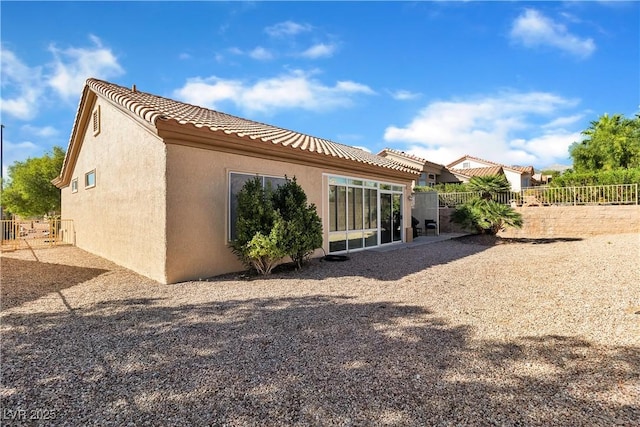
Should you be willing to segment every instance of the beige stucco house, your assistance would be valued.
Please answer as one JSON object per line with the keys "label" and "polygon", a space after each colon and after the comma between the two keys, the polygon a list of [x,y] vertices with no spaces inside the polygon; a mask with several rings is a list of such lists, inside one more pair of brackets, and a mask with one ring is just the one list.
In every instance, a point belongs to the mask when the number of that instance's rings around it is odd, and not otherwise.
{"label": "beige stucco house", "polygon": [[410,194],[412,181],[420,172],[407,166],[346,145],[207,109],[95,79],[88,79],[82,93],[63,167],[55,183],[62,192],[62,217],[74,220],[77,246],[163,283],[170,283],[213,276],[244,269],[228,246],[235,232],[235,196],[247,180],[259,176],[266,183],[278,184],[286,177],[295,177],[322,218],[324,233],[323,248],[315,253],[341,253],[400,243],[405,240],[411,217]]}
{"label": "beige stucco house", "polygon": [[520,191],[524,188],[532,186],[533,182],[532,178],[534,174],[534,170],[533,166],[508,166],[482,159],[468,155],[466,155],[446,165],[448,170],[456,176],[462,182],[467,182],[474,177],[494,175],[503,175],[511,185],[511,190],[516,192]]}
{"label": "beige stucco house", "polygon": [[385,148],[376,155],[378,155],[420,171],[420,175],[415,180],[414,185],[419,186],[433,186],[442,183],[460,183],[460,179],[453,174],[443,165],[432,162],[420,157],[401,151],[389,148]]}

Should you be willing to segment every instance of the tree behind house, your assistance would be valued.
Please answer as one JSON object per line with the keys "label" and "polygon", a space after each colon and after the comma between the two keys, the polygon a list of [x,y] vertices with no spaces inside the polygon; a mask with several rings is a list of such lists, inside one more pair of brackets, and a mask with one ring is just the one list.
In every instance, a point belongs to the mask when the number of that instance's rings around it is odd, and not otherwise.
{"label": "tree behind house", "polygon": [[59,176],[65,156],[65,152],[62,148],[55,146],[52,153],[47,153],[41,157],[28,159],[24,161],[17,161],[8,168],[8,184],[2,183],[3,187],[1,204],[3,208],[15,214],[25,217],[41,216],[47,214],[60,214],[61,208],[61,191],[50,182]]}

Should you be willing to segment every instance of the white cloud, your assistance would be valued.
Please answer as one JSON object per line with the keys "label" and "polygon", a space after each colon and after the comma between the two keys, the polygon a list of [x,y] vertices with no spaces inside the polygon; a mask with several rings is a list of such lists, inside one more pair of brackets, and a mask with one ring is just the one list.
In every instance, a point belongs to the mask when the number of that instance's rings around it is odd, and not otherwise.
{"label": "white cloud", "polygon": [[332,44],[319,43],[312,46],[303,52],[302,51],[301,56],[312,59],[315,59],[325,57],[331,57],[336,50],[336,46]]}
{"label": "white cloud", "polygon": [[58,134],[58,130],[50,126],[40,127],[29,125],[25,125],[21,127],[22,131],[28,134],[34,135],[40,137],[44,137],[46,138],[55,136]]}
{"label": "white cloud", "polygon": [[48,48],[54,56],[54,70],[47,83],[63,98],[73,98],[78,96],[87,78],[92,77],[106,79],[122,75],[124,71],[111,49],[104,47],[98,37],[91,35],[90,38],[94,45],[89,48],[80,48],[72,47],[65,49],[59,49],[53,45]]}
{"label": "white cloud", "polygon": [[437,163],[446,164],[466,154],[472,155],[506,164],[528,164],[539,165],[557,158],[564,159],[568,157],[568,147],[579,136],[579,132],[565,129],[561,125],[575,124],[579,119],[580,115],[566,116],[543,125],[537,124],[549,116],[558,115],[561,110],[575,106],[578,101],[543,92],[518,93],[514,92],[505,92],[494,95],[449,101],[437,101],[430,104],[419,112],[405,127],[390,126],[385,130],[384,139],[389,142],[404,143],[410,146],[404,150]]}
{"label": "white cloud", "polygon": [[2,84],[2,95],[0,99],[0,110],[3,114],[7,114],[22,120],[27,120],[36,116],[38,111],[39,101],[43,91],[41,83],[41,67],[29,67],[25,64],[10,50],[0,47],[0,51]]}
{"label": "white cloud", "polygon": [[405,90],[397,90],[389,93],[391,95],[393,99],[402,101],[407,100],[415,99],[421,96],[421,94],[420,93],[416,93]]}
{"label": "white cloud", "polygon": [[308,24],[301,24],[291,21],[284,21],[271,26],[265,28],[265,32],[272,37],[283,37],[296,35],[303,32],[307,32],[311,30],[312,26]]}
{"label": "white cloud", "polygon": [[581,38],[569,32],[565,26],[552,20],[533,9],[526,9],[524,13],[517,17],[513,23],[510,34],[512,41],[520,43],[526,47],[549,46],[554,47],[571,54],[583,58],[589,57],[596,50],[596,46],[592,38]]}
{"label": "white cloud", "polygon": [[214,109],[224,102],[234,103],[240,110],[267,113],[272,113],[276,110],[302,109],[314,111],[324,111],[336,108],[350,106],[354,95],[359,94],[371,95],[375,93],[372,89],[365,85],[356,82],[346,81],[341,81],[332,86],[326,85],[312,77],[312,73],[307,73],[300,70],[295,70],[289,73],[270,78],[262,79],[252,83],[215,77],[203,78],[199,77],[188,79],[185,85],[174,92],[174,96],[186,102]]}
{"label": "white cloud", "polygon": [[266,49],[262,47],[258,46],[249,53],[249,56],[254,59],[259,60],[269,60],[273,58],[273,56],[271,52]]}

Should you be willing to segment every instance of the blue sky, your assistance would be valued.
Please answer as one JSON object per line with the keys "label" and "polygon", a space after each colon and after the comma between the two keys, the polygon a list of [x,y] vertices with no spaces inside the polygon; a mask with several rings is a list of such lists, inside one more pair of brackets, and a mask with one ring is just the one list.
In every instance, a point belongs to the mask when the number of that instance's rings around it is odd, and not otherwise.
{"label": "blue sky", "polygon": [[84,81],[90,76],[156,94],[377,152],[387,147],[408,152],[445,165],[466,154],[510,165],[532,165],[539,169],[554,164],[571,164],[567,149],[591,123],[604,113],[634,116],[640,109],[640,2],[127,2],[1,2],[1,118],[4,129],[4,169],[15,161],[42,155],[56,145],[66,148]]}

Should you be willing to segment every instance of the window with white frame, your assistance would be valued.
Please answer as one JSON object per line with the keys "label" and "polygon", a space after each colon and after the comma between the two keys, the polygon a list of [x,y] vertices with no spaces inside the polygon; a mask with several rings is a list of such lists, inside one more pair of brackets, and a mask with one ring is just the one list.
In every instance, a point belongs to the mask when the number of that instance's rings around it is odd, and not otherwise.
{"label": "window with white frame", "polygon": [[[383,237],[379,238],[379,229],[383,228],[382,223],[386,224],[392,222],[391,213],[391,206],[385,211],[380,203],[381,193],[385,192],[389,199],[393,196],[395,200],[393,204],[398,212],[397,219],[401,221],[401,199],[405,187],[366,180],[341,177],[329,176],[329,253],[357,250],[387,243]],[[394,236],[390,236],[388,242],[401,240],[401,234]],[[380,216],[386,214],[385,218]]]}
{"label": "window with white frame", "polygon": [[85,174],[85,188],[92,188],[96,186],[96,171],[95,169]]}
{"label": "window with white frame", "polygon": [[469,169],[470,167],[470,162],[463,162],[462,166],[464,170],[465,169]]}
{"label": "window with white frame", "polygon": [[278,177],[254,174],[236,173],[232,171],[229,175],[229,213],[228,236],[228,241],[233,241],[236,237],[236,224],[238,217],[238,204],[237,197],[245,184],[252,179],[259,178],[262,182],[263,187],[274,190],[279,186],[287,182],[284,177]]}
{"label": "window with white frame", "polygon": [[74,178],[71,183],[71,191],[72,193],[76,193],[78,190],[78,179],[76,178]]}

